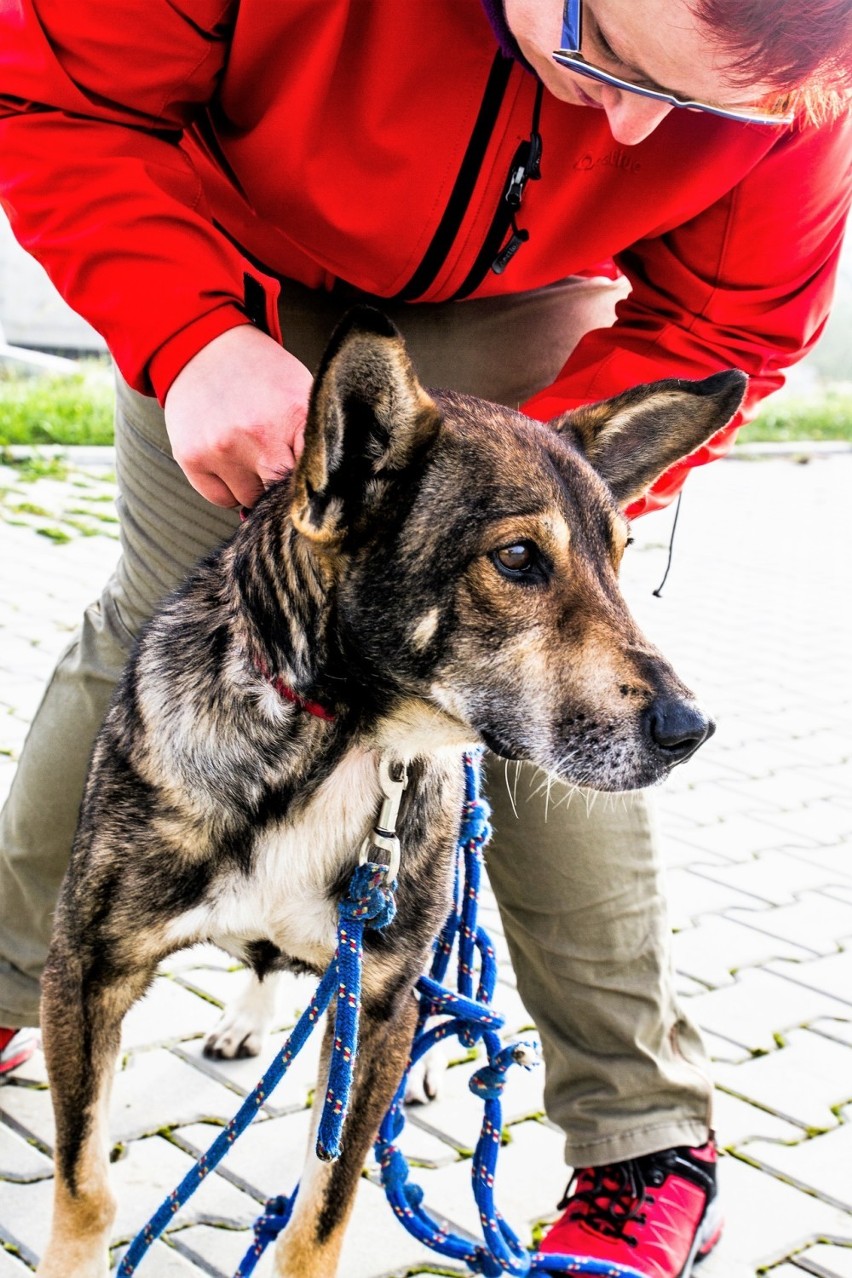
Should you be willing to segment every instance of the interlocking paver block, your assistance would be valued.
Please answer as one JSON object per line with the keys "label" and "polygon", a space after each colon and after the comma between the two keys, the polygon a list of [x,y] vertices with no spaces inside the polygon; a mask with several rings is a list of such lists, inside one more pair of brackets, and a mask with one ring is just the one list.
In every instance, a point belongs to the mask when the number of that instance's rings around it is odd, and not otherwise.
{"label": "interlocking paver block", "polygon": [[[732,786],[725,787],[717,783],[705,782],[680,791],[672,792],[662,791],[658,798],[658,806],[663,813],[679,815],[697,826],[715,825],[728,817],[761,810],[767,813],[782,810],[770,800],[762,800],[751,793],[747,784],[741,791]],[[690,765],[686,764],[687,773]]]}
{"label": "interlocking paver block", "polygon": [[[222,1165],[222,1172],[260,1199],[265,1199],[281,1193],[291,1193],[298,1181],[304,1164],[312,1116],[309,1109],[288,1116],[255,1120],[235,1142]],[[196,1158],[206,1151],[221,1131],[221,1127],[210,1124],[194,1124],[175,1130],[174,1138]]]}
{"label": "interlocking paver block", "polygon": [[700,852],[716,853],[727,860],[734,861],[750,860],[756,854],[773,849],[798,847],[807,849],[818,846],[815,840],[800,832],[783,831],[751,816],[732,816],[719,823],[689,830],[681,836],[684,842],[696,848],[696,860],[701,860]]}
{"label": "interlocking paver block", "polygon": [[811,1242],[830,1236],[852,1240],[852,1216],[764,1173],[734,1157],[725,1157],[720,1164],[719,1179],[726,1219],[726,1227],[720,1244],[698,1271],[702,1278],[729,1278],[736,1264],[748,1264],[750,1278],[758,1267],[779,1262]]}
{"label": "interlocking paver block", "polygon": [[667,896],[671,926],[678,929],[686,927],[694,920],[710,914],[718,914],[738,906],[742,913],[765,912],[767,908],[765,904],[727,885],[715,883],[685,868],[676,868],[667,871]]}
{"label": "interlocking paver block", "polygon": [[771,972],[757,968],[741,971],[733,984],[684,1001],[684,1007],[703,1030],[711,1031],[752,1051],[771,1051],[776,1045],[776,1037],[821,1017],[846,1017],[847,1006],[837,1000],[800,986],[796,986]]}
{"label": "interlocking paver block", "polygon": [[[227,1120],[232,1116],[240,1102],[240,1095],[218,1083],[164,1048],[134,1054],[125,1069],[120,1069],[115,1076],[110,1111],[110,1137],[113,1142],[126,1142],[161,1128],[212,1118]],[[3,1089],[2,1104],[4,1110],[21,1129],[49,1148],[53,1147],[53,1116],[47,1089],[14,1086]]]}
{"label": "interlocking paver block", "polygon": [[802,1139],[802,1129],[762,1109],[718,1089],[714,1094],[713,1111],[713,1124],[720,1147],[728,1149],[741,1147],[752,1138],[792,1142]]}
{"label": "interlocking paver block", "polygon": [[776,1114],[809,1129],[828,1129],[837,1125],[837,1109],[852,1099],[852,1075],[849,1050],[845,1046],[804,1030],[789,1035],[787,1045],[766,1055],[738,1065],[715,1064],[714,1073],[717,1083],[736,1095],[761,1104]]}
{"label": "interlocking paver block", "polygon": [[805,959],[811,957],[811,952],[799,946],[795,946],[723,916],[710,915],[699,918],[693,927],[678,932],[672,940],[675,968],[713,988],[734,982],[734,973],[742,969],[762,965],[776,958]]}
{"label": "interlocking paver block", "polygon": [[122,1024],[122,1051],[152,1046],[196,1036],[207,1032],[219,1017],[219,1010],[202,998],[191,993],[176,982],[166,978],[159,978],[144,997],[133,1007]]}
{"label": "interlocking paver block", "polygon": [[742,806],[738,810],[757,814],[769,808],[781,812],[788,812],[810,803],[831,800],[837,795],[832,779],[823,777],[818,773],[809,773],[804,770],[787,769],[782,773],[775,773],[763,778],[755,778],[739,781],[722,780],[716,789],[720,791],[729,791],[737,795]]}
{"label": "interlocking paver block", "polygon": [[[123,1157],[111,1166],[111,1179],[118,1202],[118,1214],[112,1233],[113,1241],[130,1240],[146,1222],[169,1192],[177,1186],[193,1165],[194,1159],[169,1141],[158,1135],[130,1142]],[[220,1221],[230,1226],[250,1225],[258,1213],[259,1205],[255,1199],[214,1172],[207,1177],[192,1198],[170,1221],[168,1230],[190,1223]]]}
{"label": "interlocking paver block", "polygon": [[845,840],[832,846],[823,846],[807,849],[792,847],[788,849],[790,857],[800,858],[811,864],[821,866],[831,872],[833,882],[839,882],[852,877],[852,858],[850,854],[849,841]]}
{"label": "interlocking paver block", "polygon": [[829,995],[845,1003],[852,1009],[852,948],[826,957],[799,963],[778,962],[768,965],[769,969],[788,980]]}
{"label": "interlocking paver block", "polygon": [[796,1257],[797,1264],[810,1273],[817,1275],[817,1278],[852,1278],[852,1247],[844,1247],[840,1245],[818,1244],[817,1246],[809,1248]]}
{"label": "interlocking paver block", "polygon": [[[231,1112],[235,1110],[243,1095],[252,1091],[290,1035],[289,1031],[271,1034],[261,1056],[238,1059],[211,1059],[203,1056],[203,1043],[198,1040],[175,1046],[171,1051],[202,1077],[236,1090],[237,1096],[232,1093]],[[264,1110],[272,1115],[303,1108],[307,1105],[316,1086],[323,1027],[318,1026],[304,1048],[292,1061],[283,1077],[264,1105]],[[217,1113],[211,1113],[199,1117],[219,1117]]]}
{"label": "interlocking paver block", "polygon": [[812,1031],[822,1034],[829,1038],[852,1046],[852,1019],[843,1020],[831,1019],[819,1019],[808,1026]]}
{"label": "interlocking paver block", "polygon": [[744,1148],[744,1153],[764,1166],[771,1168],[793,1183],[816,1193],[827,1201],[852,1212],[852,1125],[844,1124],[829,1131],[791,1145],[785,1145],[758,1139],[750,1140]]}
{"label": "interlocking paver block", "polygon": [[[42,1178],[52,1174],[52,1163],[35,1147],[4,1124],[0,1122],[0,1182],[7,1179],[21,1181],[28,1181]],[[2,1201],[2,1188],[0,1188],[0,1201]]]}
{"label": "interlocking paver block", "polygon": [[32,1270],[18,1257],[11,1252],[0,1247],[0,1278],[32,1278]]}
{"label": "interlocking paver block", "polygon": [[791,903],[805,891],[824,889],[841,880],[852,886],[852,857],[849,858],[849,867],[845,874],[841,871],[837,874],[814,859],[795,856],[789,853],[777,850],[763,853],[751,860],[729,865],[693,865],[693,872],[751,895],[769,904],[780,905]]}
{"label": "interlocking paver block", "polygon": [[[201,1278],[203,1271],[168,1243],[157,1241],[144,1261],[152,1276],[156,1274],[158,1278]],[[121,1260],[125,1249],[121,1248],[116,1253],[116,1264]]]}
{"label": "interlocking paver block", "polygon": [[832,845],[840,839],[852,834],[852,811],[837,802],[815,802],[805,807],[773,817],[767,816],[761,818],[785,833],[800,834],[821,844]]}
{"label": "interlocking paver block", "polygon": [[2,1216],[0,1220],[0,1237],[20,1248],[22,1258],[34,1267],[46,1243],[53,1196],[53,1178],[27,1183],[4,1182],[2,1186]]}
{"label": "interlocking paver block", "polygon": [[754,912],[732,908],[729,915],[745,924],[822,955],[833,953],[837,950],[841,941],[852,938],[852,902],[847,903],[822,892],[806,892],[792,905],[782,906],[757,916]]}

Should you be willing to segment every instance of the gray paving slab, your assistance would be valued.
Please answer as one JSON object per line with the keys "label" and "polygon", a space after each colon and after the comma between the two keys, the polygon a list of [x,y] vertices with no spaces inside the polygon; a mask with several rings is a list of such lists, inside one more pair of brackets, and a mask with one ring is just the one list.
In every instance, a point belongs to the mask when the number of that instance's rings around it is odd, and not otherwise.
{"label": "gray paving slab", "polygon": [[839,1001],[848,1004],[852,1019],[852,948],[822,958],[793,963],[784,961],[778,961],[767,964],[767,970],[774,972],[792,982],[831,996]]}
{"label": "gray paving slab", "polygon": [[26,1182],[49,1177],[52,1173],[52,1162],[37,1148],[4,1123],[0,1123],[0,1183],[5,1180]]}
{"label": "gray paving slab", "polygon": [[771,1169],[786,1181],[816,1195],[825,1201],[852,1212],[852,1125],[845,1123],[831,1130],[791,1144],[786,1144],[760,1139],[751,1139],[743,1145],[742,1152],[761,1166]]}
{"label": "gray paving slab", "polygon": [[[701,1269],[701,1278],[751,1278],[766,1265],[776,1274],[849,1278],[852,1218],[843,1178],[852,1164],[852,968],[852,692],[847,655],[852,643],[852,604],[836,590],[852,470],[852,458],[840,457],[803,467],[784,462],[728,463],[695,474],[684,498],[671,576],[661,599],[651,597],[664,569],[671,515],[640,521],[624,567],[625,586],[639,621],[718,715],[718,733],[689,766],[677,770],[657,794],[671,889],[676,981],[684,1006],[704,1027],[718,1085],[716,1119],[720,1143],[737,1155],[723,1159],[721,1178],[729,1218],[723,1241]],[[120,1156],[114,1170],[122,1204],[116,1237],[127,1235],[238,1105],[310,995],[309,982],[285,982],[275,1032],[261,1060],[211,1063],[201,1056],[203,1036],[244,979],[228,956],[207,945],[168,958],[151,994],[125,1022],[123,1068],[117,1075],[112,1132]],[[73,470],[33,482],[0,467],[0,485],[15,490],[0,506],[0,797],[5,793],[42,684],[86,603],[97,594],[117,555],[110,476]],[[318,1041],[233,1152],[148,1263],[164,1278],[231,1274],[251,1237],[247,1224],[262,1197],[288,1187],[298,1174],[309,1125]],[[49,1212],[52,1124],[42,1056],[38,1054],[0,1094],[0,1278],[32,1273]],[[412,1110],[403,1141],[432,1202],[450,1218],[475,1228],[467,1154],[477,1135],[482,1106],[467,1091],[470,1063],[450,1068],[441,1100]],[[566,1177],[560,1133],[542,1121],[542,1072],[513,1078],[505,1096],[511,1136],[498,1171],[498,1201],[522,1233],[552,1216]],[[388,1212],[376,1184],[363,1180],[340,1268],[347,1278],[405,1278],[410,1272],[454,1272],[406,1234]],[[482,914],[494,926],[501,976],[497,997],[512,1032],[530,1020],[516,989],[492,896]],[[23,502],[43,510],[39,515],[10,508]],[[790,608],[790,581],[796,581],[796,608]],[[257,1272],[270,1278],[269,1256]]]}
{"label": "gray paving slab", "polygon": [[802,946],[815,955],[825,955],[837,952],[842,942],[852,939],[852,902],[840,900],[826,892],[804,892],[795,903],[778,907],[759,916],[752,910],[747,911],[735,905],[729,910],[729,917],[781,940]]}
{"label": "gray paving slab", "polygon": [[796,1264],[807,1273],[811,1273],[818,1278],[852,1278],[852,1247],[843,1247],[839,1245],[819,1244],[800,1253],[796,1258]]}
{"label": "gray paving slab", "polygon": [[812,957],[812,951],[768,935],[740,921],[718,914],[699,916],[693,925],[676,933],[673,943],[673,952],[676,969],[713,988],[733,983],[737,974],[745,968],[767,965],[773,959],[801,960]]}
{"label": "gray paving slab", "polygon": [[716,1083],[741,1098],[758,1103],[780,1117],[811,1131],[832,1129],[837,1126],[839,1110],[852,1100],[852,1074],[849,1070],[849,1055],[847,1047],[804,1029],[788,1034],[786,1044],[767,1054],[734,1066],[722,1063],[713,1066]]}
{"label": "gray paving slab", "polygon": [[832,1235],[852,1242],[852,1216],[734,1157],[726,1157],[720,1166],[719,1181],[727,1208],[725,1232],[719,1245],[696,1273],[696,1278],[744,1278],[779,1262],[809,1245]]}
{"label": "gray paving slab", "polygon": [[684,1001],[686,1008],[702,1029],[710,1031],[752,1052],[769,1052],[776,1048],[778,1037],[823,1017],[846,1018],[847,1006],[839,1000],[799,985],[795,985],[774,973],[761,968],[748,968],[740,972],[734,983]]}
{"label": "gray paving slab", "polygon": [[837,883],[852,885],[852,856],[847,871],[840,867],[828,868],[819,861],[808,859],[780,850],[772,850],[761,854],[750,860],[734,864],[692,865],[693,872],[714,881],[727,885],[754,896],[760,901],[774,905],[790,904],[802,893],[812,890],[825,890]]}
{"label": "gray paving slab", "polygon": [[34,1272],[17,1255],[0,1245],[0,1278],[26,1278]]}

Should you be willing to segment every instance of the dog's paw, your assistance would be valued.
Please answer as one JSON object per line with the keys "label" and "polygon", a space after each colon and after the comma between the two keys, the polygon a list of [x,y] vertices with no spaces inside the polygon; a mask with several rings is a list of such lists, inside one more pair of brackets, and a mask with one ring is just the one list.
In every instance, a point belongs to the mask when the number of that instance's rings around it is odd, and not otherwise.
{"label": "dog's paw", "polygon": [[262,983],[252,975],[240,996],[225,1008],[221,1018],[207,1037],[204,1043],[203,1052],[206,1057],[221,1059],[235,1059],[256,1056],[261,1052],[274,1017],[276,984],[275,976],[268,976]]}
{"label": "dog's paw", "polygon": [[405,1103],[411,1105],[427,1104],[439,1096],[450,1057],[450,1045],[445,1041],[440,1041],[412,1066],[406,1082]]}

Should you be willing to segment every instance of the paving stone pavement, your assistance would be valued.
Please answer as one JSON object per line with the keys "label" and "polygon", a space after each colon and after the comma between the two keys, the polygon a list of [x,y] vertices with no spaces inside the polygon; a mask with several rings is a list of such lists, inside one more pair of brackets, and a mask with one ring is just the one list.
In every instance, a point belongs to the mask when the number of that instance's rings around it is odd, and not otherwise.
{"label": "paving stone pavement", "polygon": [[[727,461],[693,475],[683,502],[671,575],[660,600],[651,595],[665,568],[671,512],[638,521],[624,571],[627,592],[640,621],[718,717],[718,731],[693,762],[677,770],[658,794],[670,893],[678,990],[706,1033],[717,1087],[717,1127],[725,1155],[719,1172],[728,1223],[722,1243],[701,1268],[702,1278],[742,1278],[770,1270],[777,1278],[852,1277],[852,673],[852,624],[847,553],[852,457],[840,456],[798,464],[795,460]],[[170,959],[150,994],[128,1017],[113,1105],[114,1171],[121,1203],[114,1239],[119,1249],[210,1140],[261,1072],[258,1062],[213,1063],[200,1056],[202,1038],[241,979],[228,958],[210,946]],[[6,792],[44,677],[117,556],[111,474],[77,459],[68,464],[44,462],[0,469],[0,794]],[[227,1161],[176,1219],[146,1269],[165,1278],[230,1274],[241,1256],[258,1203],[296,1180],[309,1122],[315,1052],[284,1083]],[[52,1123],[42,1058],[38,1056],[0,1091],[0,1278],[26,1278],[43,1247],[50,1190]],[[540,1074],[528,1074],[506,1089],[507,1139],[498,1178],[498,1202],[523,1236],[552,1215],[565,1182],[560,1135],[543,1116]],[[405,1139],[431,1206],[462,1227],[476,1227],[467,1185],[478,1111],[464,1084],[472,1066],[462,1059],[448,1073],[444,1096],[433,1105],[413,1111]],[[370,1166],[362,1183],[341,1266],[344,1278],[456,1272],[407,1236],[388,1212]],[[498,998],[514,1031],[528,1023],[497,929],[502,972]],[[310,996],[310,982],[289,980],[269,1056]]]}

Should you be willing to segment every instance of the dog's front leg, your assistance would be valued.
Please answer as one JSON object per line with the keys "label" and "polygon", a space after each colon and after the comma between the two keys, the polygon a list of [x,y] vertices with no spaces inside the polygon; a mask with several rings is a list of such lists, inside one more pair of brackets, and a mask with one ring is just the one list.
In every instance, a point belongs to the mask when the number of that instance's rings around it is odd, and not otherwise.
{"label": "dog's front leg", "polygon": [[81,947],[61,935],[54,943],[42,981],[42,1029],[56,1125],[54,1207],[50,1238],[37,1272],[39,1278],[105,1278],[108,1272],[108,1249],[116,1205],[108,1183],[109,1153],[108,1106],[123,1017],[130,1006],[145,990],[153,972],[104,976],[110,969],[108,954],[100,955],[100,972],[76,957]]}
{"label": "dog's front leg", "polygon": [[359,1052],[355,1067],[349,1112],[342,1133],[342,1154],[336,1162],[324,1163],[315,1156],[314,1145],[326,1085],[332,1028],[327,1026],[319,1075],[313,1127],[306,1162],[293,1214],[276,1247],[276,1278],[334,1278],[344,1233],[362,1169],[383,1117],[395,1093],[407,1063],[416,1023],[417,1007],[412,993],[408,991],[381,1005],[366,999],[361,1015]]}

